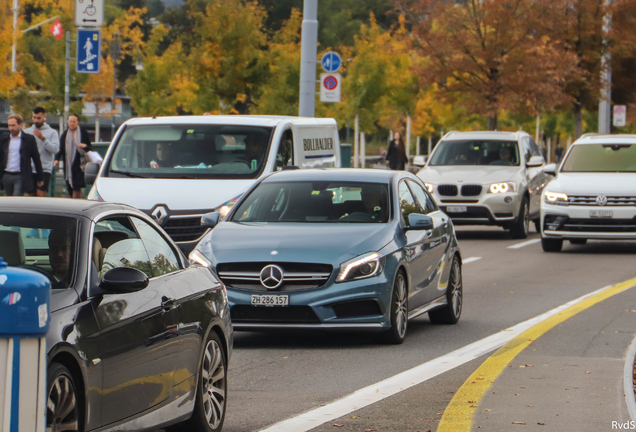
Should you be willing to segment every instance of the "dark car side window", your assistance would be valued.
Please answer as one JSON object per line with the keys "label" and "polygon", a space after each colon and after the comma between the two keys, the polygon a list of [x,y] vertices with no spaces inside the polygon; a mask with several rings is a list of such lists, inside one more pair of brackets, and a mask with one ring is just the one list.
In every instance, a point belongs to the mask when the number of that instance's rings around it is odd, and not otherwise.
{"label": "dark car side window", "polygon": [[145,273],[149,278],[153,277],[152,267],[145,247],[143,243],[129,219],[125,216],[120,216],[99,221],[96,225],[92,245],[92,256],[93,262],[97,269],[100,279],[111,269],[121,267],[126,267],[135,268]]}
{"label": "dark car side window", "polygon": [[179,270],[180,268],[178,259],[171,247],[165,240],[156,230],[156,229],[144,221],[135,217],[131,218],[144,244],[149,256],[153,276],[161,276]]}
{"label": "dark car side window", "polygon": [[424,190],[420,185],[412,181],[408,181],[408,185],[416,198],[420,206],[421,210],[424,214],[428,214],[433,212],[437,210],[437,208],[431,197]]}
{"label": "dark car side window", "polygon": [[405,181],[399,183],[398,192],[400,211],[406,226],[409,226],[409,222],[408,217],[411,213],[419,213],[419,209],[414,198]]}

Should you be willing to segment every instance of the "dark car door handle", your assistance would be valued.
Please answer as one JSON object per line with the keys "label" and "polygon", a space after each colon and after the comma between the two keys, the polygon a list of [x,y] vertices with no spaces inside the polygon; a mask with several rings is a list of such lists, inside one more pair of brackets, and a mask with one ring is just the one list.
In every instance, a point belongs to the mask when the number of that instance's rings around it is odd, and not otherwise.
{"label": "dark car door handle", "polygon": [[176,300],[163,296],[162,299],[161,306],[163,310],[170,310],[174,308],[177,304]]}

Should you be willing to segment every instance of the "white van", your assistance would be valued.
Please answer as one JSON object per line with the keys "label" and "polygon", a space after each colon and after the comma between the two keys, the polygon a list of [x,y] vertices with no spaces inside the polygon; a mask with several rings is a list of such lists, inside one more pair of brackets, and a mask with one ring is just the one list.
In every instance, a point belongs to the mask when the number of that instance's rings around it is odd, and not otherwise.
{"label": "white van", "polygon": [[341,167],[341,158],[337,124],[334,119],[266,116],[180,116],[170,117],[137,118],[129,120],[120,127],[101,165],[88,164],[86,168],[86,183],[93,184],[88,199],[124,203],[134,206],[152,216],[187,254],[208,230],[200,225],[200,216],[211,211],[220,211],[223,217],[231,207],[259,178],[287,167],[310,168]]}

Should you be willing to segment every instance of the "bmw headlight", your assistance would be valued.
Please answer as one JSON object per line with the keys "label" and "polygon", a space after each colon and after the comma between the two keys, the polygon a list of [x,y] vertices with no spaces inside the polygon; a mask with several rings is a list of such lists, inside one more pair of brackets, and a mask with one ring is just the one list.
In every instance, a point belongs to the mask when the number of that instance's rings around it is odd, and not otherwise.
{"label": "bmw headlight", "polygon": [[225,218],[231,209],[241,197],[243,195],[241,194],[218,207],[212,210],[220,213],[220,215],[221,219],[225,219]]}
{"label": "bmw headlight", "polygon": [[426,183],[424,183],[426,188],[429,193],[433,193],[434,188],[434,184]]}
{"label": "bmw headlight", "polygon": [[549,204],[560,205],[568,205],[568,197],[567,195],[563,193],[551,192],[546,190],[544,193],[544,201]]}
{"label": "bmw headlight", "polygon": [[197,249],[194,249],[189,255],[189,259],[191,263],[197,264],[207,268],[209,268],[212,266],[212,262],[201,252]]}
{"label": "bmw headlight", "polygon": [[491,193],[495,194],[500,193],[515,192],[517,189],[517,184],[514,182],[503,182],[499,183],[495,183],[491,185],[489,189],[489,193]]}
{"label": "bmw headlight", "polygon": [[376,252],[371,252],[359,256],[351,260],[342,263],[340,267],[340,272],[335,282],[343,282],[367,278],[375,276],[381,273],[384,265],[384,258]]}

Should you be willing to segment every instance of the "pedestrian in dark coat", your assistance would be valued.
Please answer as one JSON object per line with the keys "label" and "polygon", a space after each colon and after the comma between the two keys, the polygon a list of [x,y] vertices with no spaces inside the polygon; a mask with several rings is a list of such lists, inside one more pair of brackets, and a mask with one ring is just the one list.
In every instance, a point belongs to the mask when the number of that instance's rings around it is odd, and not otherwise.
{"label": "pedestrian in dark coat", "polygon": [[[35,190],[36,186],[43,186],[43,171],[37,144],[34,136],[25,133],[21,130],[23,122],[22,116],[15,114],[10,114],[7,121],[10,133],[0,138],[0,185],[5,191],[7,196],[23,196],[25,192],[29,193]],[[32,173],[32,162],[36,172],[34,176]]]}
{"label": "pedestrian in dark coat", "polygon": [[406,156],[406,152],[405,145],[403,141],[399,132],[394,133],[394,139],[390,142],[387,153],[385,158],[389,164],[389,168],[393,170],[404,170],[408,160]]}
{"label": "pedestrian in dark coat", "polygon": [[60,151],[56,156],[56,160],[53,166],[58,166],[60,160],[64,160],[64,174],[69,194],[72,198],[81,198],[82,190],[86,185],[84,177],[84,172],[87,161],[86,153],[92,150],[92,147],[89,135],[87,131],[79,127],[79,117],[75,114],[71,114],[68,119],[68,128],[62,135],[60,139]]}

